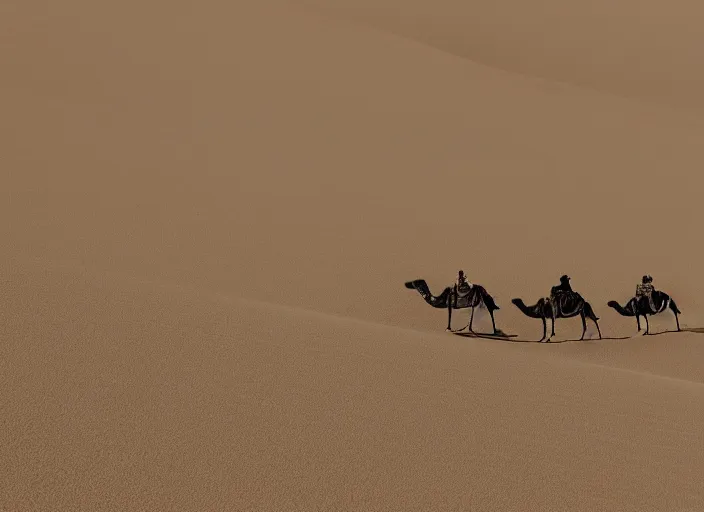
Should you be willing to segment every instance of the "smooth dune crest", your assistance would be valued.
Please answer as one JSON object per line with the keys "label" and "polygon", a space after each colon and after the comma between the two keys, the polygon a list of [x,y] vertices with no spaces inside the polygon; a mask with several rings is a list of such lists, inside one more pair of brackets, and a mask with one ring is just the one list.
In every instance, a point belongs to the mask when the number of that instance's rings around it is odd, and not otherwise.
{"label": "smooth dune crest", "polygon": [[474,2],[460,3],[449,0],[433,3],[422,0],[408,3],[401,7],[396,0],[368,1],[291,0],[292,4],[357,22],[413,39],[441,50],[491,67],[542,79],[555,84],[566,84],[678,110],[685,114],[701,116],[704,111],[704,73],[699,65],[698,49],[704,42],[698,23],[704,11],[700,3],[689,0],[636,2],[631,0],[589,2],[543,0],[537,3],[525,4],[509,0],[483,5]]}

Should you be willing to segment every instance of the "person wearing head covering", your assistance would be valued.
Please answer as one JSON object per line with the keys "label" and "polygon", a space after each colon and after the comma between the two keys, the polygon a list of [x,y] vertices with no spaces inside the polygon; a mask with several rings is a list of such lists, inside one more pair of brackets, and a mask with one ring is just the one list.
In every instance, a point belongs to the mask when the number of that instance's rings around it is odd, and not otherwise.
{"label": "person wearing head covering", "polygon": [[654,291],[653,280],[652,276],[648,275],[644,275],[642,278],[641,283],[637,284],[635,297],[638,301],[643,297],[647,297],[649,301],[651,309],[654,311],[656,310],[653,300],[652,295]]}
{"label": "person wearing head covering", "polygon": [[553,297],[560,293],[573,291],[570,282],[571,278],[565,274],[560,277],[560,284],[551,288],[551,297]]}
{"label": "person wearing head covering", "polygon": [[454,298],[454,302],[455,308],[457,305],[457,300],[459,296],[466,296],[472,287],[472,283],[467,280],[463,270],[459,270],[454,287],[454,292],[453,294]]}
{"label": "person wearing head covering", "polygon": [[467,280],[463,270],[459,270],[458,273],[456,286],[457,286],[458,291],[465,291],[469,290],[472,286],[472,283],[471,283]]}
{"label": "person wearing head covering", "polygon": [[549,299],[554,309],[556,309],[557,304],[557,300],[559,296],[565,293],[573,291],[570,282],[571,278],[565,274],[560,277],[560,285],[552,286]]}

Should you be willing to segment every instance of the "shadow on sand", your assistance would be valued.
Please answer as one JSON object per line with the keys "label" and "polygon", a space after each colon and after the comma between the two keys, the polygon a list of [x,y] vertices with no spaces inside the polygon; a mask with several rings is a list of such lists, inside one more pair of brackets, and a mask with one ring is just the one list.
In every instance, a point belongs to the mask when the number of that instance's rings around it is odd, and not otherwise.
{"label": "shadow on sand", "polygon": [[513,343],[533,343],[556,344],[571,342],[587,341],[622,340],[632,338],[628,336],[622,337],[602,337],[601,340],[597,338],[587,338],[583,340],[575,339],[551,340],[546,342],[539,339],[536,340],[522,339],[514,335],[506,336],[494,335],[487,333],[453,332],[455,335],[468,338],[477,338],[503,341]]}
{"label": "shadow on sand", "polygon": [[[679,332],[683,332],[697,333],[704,334],[704,328],[681,328]],[[679,331],[673,330],[668,330],[659,332],[649,333],[644,336],[656,336],[666,334],[675,334]],[[634,337],[643,335],[640,333],[634,336]]]}
{"label": "shadow on sand", "polygon": [[682,328],[681,331],[684,332],[688,332],[704,334],[704,327],[700,327],[698,328]]}
{"label": "shadow on sand", "polygon": [[[637,338],[643,336],[657,336],[665,334],[675,334],[679,331],[673,330],[651,333],[644,335],[641,333],[637,333],[631,336],[611,337],[605,336],[601,338],[587,338],[583,340],[576,339],[553,340],[546,342],[542,342],[538,340],[521,339],[515,335],[494,335],[489,333],[469,332],[464,332],[452,331],[452,334],[463,337],[470,338],[478,338],[503,341],[513,343],[534,343],[557,344],[570,342],[589,341],[623,340]],[[688,332],[704,334],[704,327],[699,328],[683,328],[678,332]]]}

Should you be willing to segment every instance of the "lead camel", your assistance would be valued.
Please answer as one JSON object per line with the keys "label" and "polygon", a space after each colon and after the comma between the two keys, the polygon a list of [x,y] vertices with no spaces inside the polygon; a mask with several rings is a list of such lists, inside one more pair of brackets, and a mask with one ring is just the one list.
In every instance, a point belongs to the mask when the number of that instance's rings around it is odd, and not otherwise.
{"label": "lead camel", "polygon": [[469,331],[473,333],[472,326],[475,307],[485,306],[491,317],[493,332],[496,335],[504,335],[501,331],[496,328],[494,312],[500,309],[491,295],[480,285],[474,283],[466,294],[457,294],[454,287],[446,287],[440,295],[434,296],[431,292],[425,280],[421,279],[405,282],[406,289],[415,289],[422,296],[426,303],[435,308],[442,309],[447,309],[448,313],[447,331],[451,331],[451,318],[453,309],[464,309],[471,308],[471,315],[468,324]]}

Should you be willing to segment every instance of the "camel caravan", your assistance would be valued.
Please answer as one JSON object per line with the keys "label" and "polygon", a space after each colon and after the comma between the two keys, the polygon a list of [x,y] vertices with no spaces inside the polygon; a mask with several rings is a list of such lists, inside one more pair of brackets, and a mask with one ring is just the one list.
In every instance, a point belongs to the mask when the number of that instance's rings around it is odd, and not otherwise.
{"label": "camel caravan", "polygon": [[[435,308],[448,310],[447,332],[459,333],[467,328],[469,333],[476,334],[473,330],[474,311],[478,307],[487,310],[491,319],[493,331],[484,335],[508,338],[516,336],[506,334],[496,327],[494,312],[500,309],[493,298],[483,286],[468,282],[462,270],[459,270],[455,285],[446,287],[440,295],[436,296],[431,293],[426,281],[422,279],[406,282],[404,287],[416,290],[428,304]],[[552,286],[550,296],[541,298],[532,306],[526,305],[521,298],[515,298],[511,301],[525,316],[542,320],[543,334],[539,342],[548,342],[555,334],[555,320],[580,316],[582,324],[582,334],[580,341],[584,339],[587,329],[587,318],[595,324],[600,340],[602,336],[597,317],[592,306],[578,293],[571,288],[569,276],[563,275],[560,279],[560,285]],[[651,276],[645,275],[636,288],[636,294],[623,307],[616,301],[609,301],[607,305],[623,316],[636,318],[638,332],[642,331],[640,317],[644,318],[646,325],[643,335],[650,334],[648,316],[653,316],[668,310],[672,311],[675,317],[677,332],[681,331],[678,316],[681,312],[672,298],[664,292],[654,289]],[[452,311],[462,309],[471,309],[468,325],[456,330],[451,329]],[[547,319],[551,319],[551,334],[547,336]]]}

